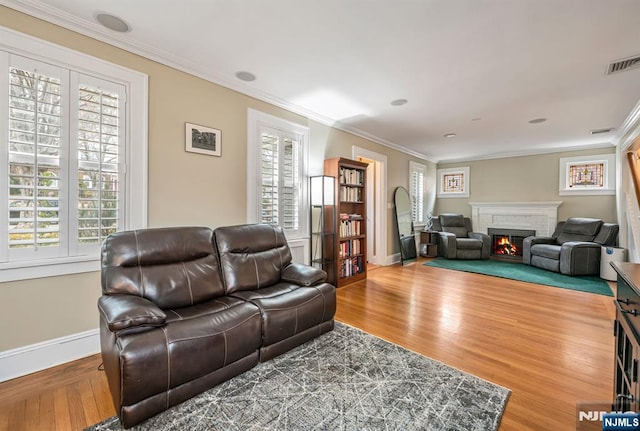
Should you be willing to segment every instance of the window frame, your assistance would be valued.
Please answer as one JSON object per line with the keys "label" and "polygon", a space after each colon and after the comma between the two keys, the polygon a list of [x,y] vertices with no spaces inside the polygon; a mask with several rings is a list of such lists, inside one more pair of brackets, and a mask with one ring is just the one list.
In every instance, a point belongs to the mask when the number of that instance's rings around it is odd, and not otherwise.
{"label": "window frame", "polygon": [[426,165],[412,161],[409,161],[409,191],[412,207],[412,218],[413,220],[414,204],[417,198],[414,194],[413,180],[414,174],[422,175],[422,195],[420,199],[422,206],[422,220],[414,219],[413,221],[414,227],[423,227],[427,224],[426,207],[426,185],[427,169]]}
{"label": "window frame", "polygon": [[283,230],[288,240],[305,239],[309,237],[308,228],[309,203],[308,198],[308,165],[309,143],[309,128],[305,126],[249,108],[247,114],[248,137],[247,142],[247,223],[259,223],[261,219],[261,162],[261,138],[260,134],[262,127],[281,131],[285,134],[301,136],[301,164],[298,176],[300,184],[299,208],[298,213],[299,220],[298,229],[294,231]]}
{"label": "window frame", "polygon": [[[8,71],[8,58],[10,53],[33,60],[119,84],[124,86],[127,97],[125,111],[126,120],[125,141],[122,166],[124,177],[123,189],[125,194],[123,213],[124,217],[124,229],[139,229],[147,227],[147,201],[148,191],[147,176],[148,122],[148,75],[106,61],[83,53],[0,26],[0,66],[4,71]],[[0,263],[0,282],[20,280],[79,273],[96,271],[100,271],[100,254],[93,253],[25,261],[12,261]],[[5,133],[8,116],[8,106],[0,102],[0,133]],[[0,100],[8,100],[8,81],[0,85]],[[8,157],[4,147],[0,153],[0,164],[8,167]],[[0,175],[0,187],[8,188],[8,177]],[[2,210],[0,218],[0,223],[8,223],[7,211]]]}
{"label": "window frame", "polygon": [[[616,173],[615,154],[605,154],[560,158],[559,161],[559,195],[614,195],[616,190]],[[603,168],[603,186],[582,186],[572,187],[570,176],[571,167],[574,166],[586,165],[587,164],[602,164]]]}

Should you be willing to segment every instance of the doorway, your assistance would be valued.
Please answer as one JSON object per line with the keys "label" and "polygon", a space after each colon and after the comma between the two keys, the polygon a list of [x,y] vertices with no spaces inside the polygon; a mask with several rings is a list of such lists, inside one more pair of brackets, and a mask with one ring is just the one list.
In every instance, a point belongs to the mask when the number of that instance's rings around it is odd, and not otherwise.
{"label": "doorway", "polygon": [[386,265],[387,248],[386,237],[387,239],[386,192],[386,172],[387,156],[362,148],[354,146],[352,149],[352,158],[361,162],[368,163],[367,174],[367,262],[376,265]]}

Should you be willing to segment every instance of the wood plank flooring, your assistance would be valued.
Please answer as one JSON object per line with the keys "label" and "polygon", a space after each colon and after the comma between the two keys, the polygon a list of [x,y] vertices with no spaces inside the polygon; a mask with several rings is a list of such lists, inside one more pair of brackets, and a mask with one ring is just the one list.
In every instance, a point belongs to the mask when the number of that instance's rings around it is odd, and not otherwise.
{"label": "wood plank flooring", "polygon": [[[613,344],[612,325],[614,310],[612,298],[603,296],[424,266],[423,260],[406,266],[379,267],[369,273],[368,279],[339,289],[337,319],[375,335],[510,389],[512,391],[499,431],[548,430],[576,430],[576,403],[582,401],[605,401],[611,398],[613,375]],[[100,355],[94,356],[0,384],[0,430],[79,430],[115,414],[103,372],[98,370]]]}

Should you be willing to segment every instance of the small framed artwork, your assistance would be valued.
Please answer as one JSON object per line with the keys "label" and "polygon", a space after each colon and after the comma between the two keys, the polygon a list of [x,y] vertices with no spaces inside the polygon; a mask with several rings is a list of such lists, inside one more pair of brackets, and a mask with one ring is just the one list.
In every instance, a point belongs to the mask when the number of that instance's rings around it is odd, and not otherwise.
{"label": "small framed artwork", "polygon": [[190,123],[185,123],[185,135],[186,151],[220,157],[221,155],[221,131],[217,129]]}
{"label": "small framed artwork", "polygon": [[454,197],[469,197],[469,167],[461,167],[459,168],[441,169],[437,170],[438,180],[437,197],[441,198]]}

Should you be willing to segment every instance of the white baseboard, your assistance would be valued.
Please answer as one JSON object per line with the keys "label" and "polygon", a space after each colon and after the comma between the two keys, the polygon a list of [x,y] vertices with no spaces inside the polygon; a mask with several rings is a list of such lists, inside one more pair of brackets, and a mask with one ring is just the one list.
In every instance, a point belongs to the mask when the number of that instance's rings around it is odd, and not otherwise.
{"label": "white baseboard", "polygon": [[401,258],[400,253],[394,253],[396,254],[389,255],[386,257],[385,262],[385,266],[396,264],[401,262]]}
{"label": "white baseboard", "polygon": [[8,380],[88,356],[95,354],[100,352],[99,328],[34,344],[6,351],[0,352],[0,382]]}

